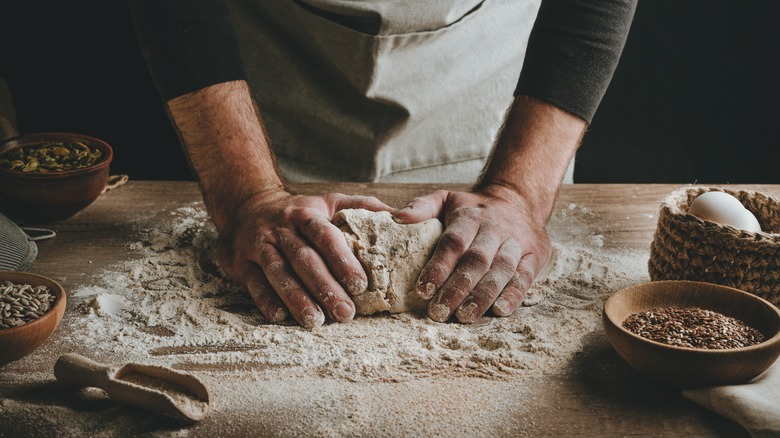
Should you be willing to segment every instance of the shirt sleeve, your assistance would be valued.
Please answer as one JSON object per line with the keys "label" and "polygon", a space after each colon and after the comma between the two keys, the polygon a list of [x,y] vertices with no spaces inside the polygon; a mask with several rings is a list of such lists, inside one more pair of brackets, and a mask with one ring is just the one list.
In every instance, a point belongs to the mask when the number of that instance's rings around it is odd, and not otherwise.
{"label": "shirt sleeve", "polygon": [[580,117],[590,123],[612,77],[625,43],[636,6],[637,0],[543,0],[529,40],[523,69],[514,95],[527,95],[555,105]]}
{"label": "shirt sleeve", "polygon": [[218,83],[246,79],[238,41],[226,0],[128,0],[135,25],[137,37],[149,71],[163,99],[167,101],[187,93]]}

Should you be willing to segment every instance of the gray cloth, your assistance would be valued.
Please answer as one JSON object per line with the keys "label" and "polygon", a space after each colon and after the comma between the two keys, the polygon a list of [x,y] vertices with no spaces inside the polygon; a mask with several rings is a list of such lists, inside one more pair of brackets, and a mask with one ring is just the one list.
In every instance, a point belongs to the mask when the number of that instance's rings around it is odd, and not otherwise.
{"label": "gray cloth", "polygon": [[26,271],[33,263],[38,253],[37,245],[15,223],[5,216],[0,213],[0,270],[19,271]]}
{"label": "gray cloth", "polygon": [[777,362],[764,373],[747,384],[684,390],[683,395],[687,398],[742,425],[754,438],[780,437],[780,362]]}

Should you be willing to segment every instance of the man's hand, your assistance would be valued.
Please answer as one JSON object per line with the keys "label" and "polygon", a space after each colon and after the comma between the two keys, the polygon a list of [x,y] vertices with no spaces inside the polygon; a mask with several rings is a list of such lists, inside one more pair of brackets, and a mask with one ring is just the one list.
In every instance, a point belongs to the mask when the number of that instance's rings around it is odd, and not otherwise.
{"label": "man's hand", "polygon": [[417,292],[424,298],[432,298],[428,311],[429,318],[443,323],[454,314],[460,322],[475,322],[490,308],[499,316],[509,316],[519,307],[535,277],[551,257],[551,243],[544,226],[550,215],[565,172],[578,146],[586,125],[585,121],[551,104],[521,95],[515,101],[497,140],[496,146],[481,179],[470,193],[441,191],[416,199],[394,214],[399,222],[411,223],[434,217],[440,218],[445,223],[445,230],[431,259],[422,271],[417,284]]}
{"label": "man's hand", "polygon": [[323,324],[326,313],[333,321],[348,322],[355,316],[355,306],[349,296],[364,293],[367,287],[367,277],[361,265],[349,248],[340,230],[331,223],[332,215],[339,210],[349,208],[363,208],[375,211],[391,209],[376,198],[331,194],[320,197],[293,195],[286,192],[258,193],[241,204],[220,236],[218,247],[218,258],[220,265],[231,278],[245,285],[263,315],[270,321],[276,323],[287,319],[287,310],[302,327],[311,328]]}
{"label": "man's hand", "polygon": [[497,316],[511,315],[522,302],[534,278],[550,258],[551,250],[550,240],[543,226],[533,220],[525,200],[512,190],[499,186],[488,186],[475,193],[440,191],[414,200],[394,215],[402,223],[416,222],[435,217],[443,219],[445,230],[431,259],[421,272],[417,285],[417,293],[425,299],[431,299],[428,310],[429,317],[435,321],[446,322],[454,313],[460,323],[476,322],[490,307]]}
{"label": "man's hand", "polygon": [[333,194],[320,197],[291,195],[286,188],[277,168],[259,115],[255,109],[247,86],[242,80],[214,85],[168,101],[168,110],[177,128],[194,171],[198,175],[206,206],[219,233],[218,254],[220,265],[231,278],[246,286],[262,314],[271,322],[282,322],[290,315],[304,327],[311,328],[322,324],[326,314],[335,321],[349,321],[354,317],[355,307],[349,296],[363,293],[367,287],[366,273],[348,247],[342,233],[329,222],[336,210],[348,208],[365,208],[371,210],[392,210],[376,199]]}

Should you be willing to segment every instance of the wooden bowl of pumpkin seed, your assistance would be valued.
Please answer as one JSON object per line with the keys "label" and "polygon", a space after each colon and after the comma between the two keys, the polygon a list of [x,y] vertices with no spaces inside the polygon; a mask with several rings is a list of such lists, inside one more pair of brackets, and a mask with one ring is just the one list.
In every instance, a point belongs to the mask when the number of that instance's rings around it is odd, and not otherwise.
{"label": "wooden bowl of pumpkin seed", "polygon": [[55,281],[46,277],[29,273],[6,271],[0,271],[0,365],[26,356],[46,341],[56,329],[64,314],[66,306],[66,294],[62,286]]}
{"label": "wooden bowl of pumpkin seed", "polygon": [[111,147],[104,141],[84,135],[67,133],[35,133],[9,138],[0,142],[0,204],[8,215],[23,221],[48,222],[65,219],[84,209],[97,199],[105,187],[109,174],[109,167],[113,154]]}

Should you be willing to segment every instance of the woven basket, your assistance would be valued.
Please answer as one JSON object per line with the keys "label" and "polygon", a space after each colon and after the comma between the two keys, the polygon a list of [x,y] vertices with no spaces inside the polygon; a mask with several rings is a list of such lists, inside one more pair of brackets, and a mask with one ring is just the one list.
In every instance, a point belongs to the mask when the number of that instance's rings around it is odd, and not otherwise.
{"label": "woven basket", "polygon": [[[651,280],[688,280],[709,282],[733,287],[752,293],[780,306],[780,234],[771,234],[780,230],[780,201],[758,192],[704,187],[686,187],[672,192],[662,203],[657,227],[651,247],[648,269]],[[721,191],[733,195],[756,216],[764,232],[755,233],[704,220],[687,213],[688,207],[697,196],[707,191]]]}

